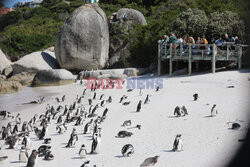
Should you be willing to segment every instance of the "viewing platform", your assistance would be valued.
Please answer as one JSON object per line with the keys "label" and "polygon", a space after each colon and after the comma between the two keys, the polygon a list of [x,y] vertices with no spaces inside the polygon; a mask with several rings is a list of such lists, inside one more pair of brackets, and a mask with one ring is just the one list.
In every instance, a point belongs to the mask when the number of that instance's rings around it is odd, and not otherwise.
{"label": "viewing platform", "polygon": [[169,61],[169,76],[172,76],[173,70],[173,62],[176,61],[184,61],[188,62],[188,74],[191,75],[192,71],[192,62],[196,62],[198,67],[199,61],[211,61],[211,68],[212,73],[215,73],[216,69],[216,61],[229,61],[233,62],[238,63],[238,69],[241,69],[242,61],[242,56],[244,56],[248,46],[249,45],[235,44],[231,42],[227,42],[229,43],[223,43],[223,45],[209,44],[182,44],[184,43],[168,44],[164,43],[162,44],[158,44],[158,75],[161,75],[161,63],[166,60]]}

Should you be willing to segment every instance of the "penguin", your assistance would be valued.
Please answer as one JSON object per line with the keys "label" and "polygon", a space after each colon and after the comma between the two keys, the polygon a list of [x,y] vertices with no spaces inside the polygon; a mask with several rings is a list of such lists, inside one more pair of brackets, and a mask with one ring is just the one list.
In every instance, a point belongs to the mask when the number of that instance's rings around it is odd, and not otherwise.
{"label": "penguin", "polygon": [[106,117],[107,111],[108,113],[108,108],[106,108],[103,113],[102,115],[102,119],[103,121]]}
{"label": "penguin", "polygon": [[87,152],[84,144],[83,144],[80,149],[79,152],[80,159],[81,158],[86,158]]}
{"label": "penguin", "polygon": [[215,108],[216,106],[216,104],[214,104],[211,110],[211,117],[215,117],[218,113],[217,109]]}
{"label": "penguin", "polygon": [[143,163],[140,165],[141,167],[150,166],[154,166],[158,161],[159,156],[154,156],[156,157],[150,157],[145,159]]}
{"label": "penguin", "polygon": [[90,161],[89,160],[85,162],[80,166],[83,167],[91,167],[89,165]]}
{"label": "penguin", "polygon": [[28,132],[32,132],[33,130],[32,124],[32,120],[28,122],[27,129]]}
{"label": "penguin", "polygon": [[23,132],[26,132],[27,130],[27,122],[26,121],[24,122],[23,123],[21,131]]}
{"label": "penguin", "polygon": [[26,166],[27,167],[34,167],[36,163],[37,154],[38,154],[36,150],[32,150],[32,152],[29,158],[28,157],[28,162]]}
{"label": "penguin", "polygon": [[5,110],[1,111],[0,112],[0,116],[3,116],[3,119],[5,119],[7,115],[7,111]]}
{"label": "penguin", "polygon": [[139,95],[140,96],[142,96],[143,95],[142,88],[140,88]]}
{"label": "penguin", "polygon": [[100,150],[99,151],[100,147],[99,149],[101,140],[100,136],[96,133],[95,132],[91,147],[91,151],[90,154],[97,154],[101,152],[99,152]]}
{"label": "penguin", "polygon": [[125,122],[121,125],[124,126],[131,126],[131,120],[128,120],[124,121]]}
{"label": "penguin", "polygon": [[232,130],[236,130],[240,129],[241,125],[239,123],[233,122],[229,122],[227,123],[229,127],[229,124],[231,124],[231,128]]}
{"label": "penguin", "polygon": [[25,149],[29,150],[31,147],[31,140],[29,136],[29,132],[28,134],[27,132],[23,139],[22,144],[23,144]]}
{"label": "penguin", "polygon": [[50,150],[46,150],[44,158],[44,160],[53,160],[54,159],[54,155],[50,153],[52,152]]}
{"label": "penguin", "polygon": [[124,102],[123,105],[129,105],[130,103],[130,101],[126,102]]}
{"label": "penguin", "polygon": [[181,134],[177,134],[174,141],[173,148],[172,150],[175,151],[183,151],[183,146],[181,136]]}
{"label": "penguin", "polygon": [[75,124],[75,126],[77,126],[82,125],[84,120],[82,116],[79,116]]}
{"label": "penguin", "polygon": [[67,145],[65,146],[67,147],[71,147],[76,144],[76,141],[78,141],[78,135],[76,134],[76,130],[74,127],[73,130],[71,134],[70,138]]}
{"label": "penguin", "polygon": [[66,97],[66,95],[63,95],[62,98],[62,100],[60,101],[64,102]]}
{"label": "penguin", "polygon": [[194,101],[197,101],[199,97],[197,93],[193,94]]}
{"label": "penguin", "polygon": [[150,102],[149,95],[148,93],[144,102],[144,104],[148,104]]}
{"label": "penguin", "polygon": [[67,115],[68,111],[68,106],[66,104],[64,110],[62,117],[63,116]]}
{"label": "penguin", "polygon": [[57,120],[57,124],[61,124],[62,122],[62,115],[60,115]]}
{"label": "penguin", "polygon": [[110,95],[107,101],[108,103],[112,103],[112,97]]}
{"label": "penguin", "polygon": [[94,101],[96,98],[96,92],[94,92],[93,99]]}
{"label": "penguin", "polygon": [[87,94],[86,93],[86,88],[85,88],[82,94],[83,95]]}
{"label": "penguin", "polygon": [[174,115],[176,115],[178,117],[182,116],[181,115],[181,111],[179,106],[176,106],[175,110],[174,111]]}
{"label": "penguin", "polygon": [[59,103],[60,103],[60,99],[57,97],[54,99]]}
{"label": "penguin", "polygon": [[134,148],[131,144],[128,144],[124,145],[121,151],[122,155],[126,157],[127,157],[131,156],[134,152]]}
{"label": "penguin", "polygon": [[92,99],[88,99],[89,105],[92,105]]}
{"label": "penguin", "polygon": [[12,133],[15,134],[17,134],[18,130],[18,124],[16,124],[13,129]]}
{"label": "penguin", "polygon": [[2,129],[2,139],[6,139],[8,136],[7,128],[3,126]]}
{"label": "penguin", "polygon": [[18,113],[15,119],[15,120],[17,124],[21,124],[21,120],[20,113]]}
{"label": "penguin", "polygon": [[106,103],[106,100],[102,100],[101,102],[101,106],[104,107]]}
{"label": "penguin", "polygon": [[38,148],[38,152],[37,152],[39,157],[41,157],[45,155],[47,151],[51,149],[51,146],[47,145],[42,145]]}
{"label": "penguin", "polygon": [[82,103],[81,102],[82,97],[80,97],[77,101],[78,104]]}
{"label": "penguin", "polygon": [[134,90],[132,89],[128,89],[127,92],[132,92]]}
{"label": "penguin", "polygon": [[182,106],[181,111],[182,114],[183,112],[184,116],[187,115],[188,115],[188,114],[187,110],[185,106]]}
{"label": "penguin", "polygon": [[133,135],[133,133],[132,132],[124,131],[119,131],[119,132],[117,136],[117,137],[122,138],[129,137]]}
{"label": "penguin", "polygon": [[141,125],[137,125],[134,127],[126,128],[129,129],[136,128],[140,130],[141,130]]}
{"label": "penguin", "polygon": [[47,138],[45,139],[44,140],[45,145],[46,144],[50,144],[51,142],[51,138]]}
{"label": "penguin", "polygon": [[61,125],[56,126],[56,129],[59,134],[63,134],[65,131],[66,133],[67,127],[65,127],[65,126],[61,124]]}
{"label": "penguin", "polygon": [[119,103],[122,103],[123,100],[127,99],[127,96],[123,95],[120,99]]}
{"label": "penguin", "polygon": [[141,108],[142,100],[140,100],[137,106],[137,108],[136,112],[140,112]]}
{"label": "penguin", "polygon": [[38,140],[41,140],[45,137],[47,129],[47,125],[43,125],[43,126],[42,130],[39,130],[36,126],[35,131],[36,136],[40,139]]}
{"label": "penguin", "polygon": [[[82,134],[86,134],[89,133],[90,129],[90,127],[91,123],[90,122],[86,123],[86,124],[84,128],[84,133]],[[92,121],[94,120],[92,119],[91,119]]]}
{"label": "penguin", "polygon": [[156,88],[156,92],[159,91],[160,87],[159,84]]}
{"label": "penguin", "polygon": [[102,94],[99,99],[99,100],[103,100],[102,99],[104,96],[104,94]]}
{"label": "penguin", "polygon": [[27,162],[29,157],[28,154],[28,153],[24,146],[22,146],[20,150],[19,157],[19,161],[23,163],[26,163]]}

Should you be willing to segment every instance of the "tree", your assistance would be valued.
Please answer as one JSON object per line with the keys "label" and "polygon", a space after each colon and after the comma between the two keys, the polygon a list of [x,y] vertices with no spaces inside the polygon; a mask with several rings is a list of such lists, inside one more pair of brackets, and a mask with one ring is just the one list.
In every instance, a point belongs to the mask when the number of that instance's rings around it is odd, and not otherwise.
{"label": "tree", "polygon": [[236,13],[229,11],[225,11],[223,12],[217,12],[211,13],[211,17],[209,21],[208,28],[208,35],[210,35],[212,37],[217,37],[225,34],[226,33],[230,36],[239,36],[241,39],[245,34],[245,25],[243,21],[244,20],[241,20],[239,15]]}
{"label": "tree", "polygon": [[203,35],[206,31],[207,29],[208,19],[204,11],[194,8],[196,9],[193,9],[189,8],[189,9],[179,14],[179,15],[174,23],[174,29],[179,36],[183,35],[187,35],[195,37]]}

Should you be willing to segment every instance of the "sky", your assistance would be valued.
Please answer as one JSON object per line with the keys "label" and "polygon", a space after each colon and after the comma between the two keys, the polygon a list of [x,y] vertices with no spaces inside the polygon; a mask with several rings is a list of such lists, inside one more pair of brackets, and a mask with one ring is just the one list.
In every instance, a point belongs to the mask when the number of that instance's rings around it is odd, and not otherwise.
{"label": "sky", "polygon": [[7,8],[13,7],[14,3],[18,2],[27,1],[32,1],[30,0],[2,0],[3,3],[5,7],[9,7]]}

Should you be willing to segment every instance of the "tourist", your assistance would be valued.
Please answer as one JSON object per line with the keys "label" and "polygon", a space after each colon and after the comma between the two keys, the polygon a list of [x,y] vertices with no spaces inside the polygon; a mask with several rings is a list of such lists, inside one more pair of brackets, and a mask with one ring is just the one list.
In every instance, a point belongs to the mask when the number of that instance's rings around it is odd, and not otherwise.
{"label": "tourist", "polygon": [[221,36],[220,38],[215,41],[215,45],[216,43],[219,47],[220,46],[222,45],[224,41],[223,40]]}

